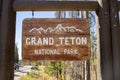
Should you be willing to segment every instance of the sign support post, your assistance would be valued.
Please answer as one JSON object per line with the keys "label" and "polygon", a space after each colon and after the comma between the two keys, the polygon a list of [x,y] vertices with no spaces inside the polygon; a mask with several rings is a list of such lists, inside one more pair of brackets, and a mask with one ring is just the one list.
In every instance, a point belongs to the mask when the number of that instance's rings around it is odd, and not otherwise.
{"label": "sign support post", "polygon": [[14,54],[15,38],[15,24],[16,14],[13,10],[12,6],[13,0],[2,0],[2,9],[0,21],[0,80],[13,80],[14,78]]}
{"label": "sign support post", "polygon": [[105,80],[114,80],[113,77],[113,61],[112,54],[113,56],[112,51],[112,45],[111,41],[112,37],[111,39],[110,23],[110,18],[109,5],[109,1],[107,0],[99,0],[99,5],[100,5],[98,10],[97,12],[99,20],[100,26],[100,48],[101,62],[101,69],[102,79]]}
{"label": "sign support post", "polygon": [[111,25],[111,29],[112,43],[112,47],[113,61],[113,65],[114,75],[114,79],[112,80],[120,80],[120,34],[119,36],[120,32],[119,19],[118,11],[118,7],[117,2],[119,1],[115,0],[111,0],[109,1],[110,3],[110,14],[111,20],[110,21]]}

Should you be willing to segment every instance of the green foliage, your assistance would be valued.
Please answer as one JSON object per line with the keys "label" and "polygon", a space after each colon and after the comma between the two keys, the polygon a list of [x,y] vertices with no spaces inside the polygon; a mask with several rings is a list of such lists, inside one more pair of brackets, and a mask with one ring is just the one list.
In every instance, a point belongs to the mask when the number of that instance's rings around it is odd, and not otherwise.
{"label": "green foliage", "polygon": [[60,62],[50,62],[46,65],[44,69],[45,70],[45,74],[46,72],[48,75],[52,75],[52,76],[60,73],[59,72],[59,71],[64,69],[66,66],[64,62],[62,61]]}
{"label": "green foliage", "polygon": [[29,73],[28,71],[27,75],[20,78],[17,80],[55,80],[55,78],[50,76],[44,72],[44,67],[46,66],[38,66],[38,68],[36,69],[32,69]]}
{"label": "green foliage", "polygon": [[33,70],[29,73],[26,74],[32,78],[39,79],[37,78],[41,77],[40,72],[37,70]]}
{"label": "green foliage", "polygon": [[27,75],[19,79],[20,80],[39,80],[41,77],[39,70],[35,65],[35,68],[32,69],[31,72],[28,72]]}
{"label": "green foliage", "polygon": [[46,74],[47,73],[48,75],[52,75],[56,74],[54,70],[57,69],[56,64],[56,62],[48,62],[48,63],[45,67],[44,69]]}
{"label": "green foliage", "polygon": [[38,61],[31,61],[33,62],[29,62],[29,65],[35,66],[39,66],[41,63]]}
{"label": "green foliage", "polygon": [[26,76],[19,78],[19,80],[36,80],[36,79],[29,76]]}
{"label": "green foliage", "polygon": [[93,66],[97,66],[98,62],[97,58],[92,57],[91,60],[91,65]]}
{"label": "green foliage", "polygon": [[15,45],[15,49],[14,58],[14,62],[17,63],[18,63],[19,59],[18,50],[17,45]]}

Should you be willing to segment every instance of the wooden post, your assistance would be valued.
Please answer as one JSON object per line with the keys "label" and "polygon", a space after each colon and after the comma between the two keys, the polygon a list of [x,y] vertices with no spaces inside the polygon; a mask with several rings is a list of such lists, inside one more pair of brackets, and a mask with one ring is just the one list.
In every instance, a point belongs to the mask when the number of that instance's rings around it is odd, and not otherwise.
{"label": "wooden post", "polygon": [[99,8],[97,12],[98,18],[99,16],[100,30],[100,47],[101,61],[101,66],[102,80],[114,80],[113,77],[113,60],[112,56],[111,39],[110,24],[110,20],[109,7],[109,0],[99,0]]}
{"label": "wooden post", "polygon": [[0,0],[0,20],[1,18],[1,14],[2,10],[1,12],[2,8],[2,0]]}
{"label": "wooden post", "polygon": [[120,12],[120,1],[118,1],[118,9]]}
{"label": "wooden post", "polygon": [[120,80],[120,34],[119,36],[120,32],[119,20],[118,11],[118,1],[116,0],[112,0],[108,1],[110,2],[110,12],[111,20],[110,18],[111,27],[111,31],[112,35],[111,33],[112,39],[112,46],[113,60],[113,67],[114,73],[113,71],[114,75],[114,79],[112,80]]}
{"label": "wooden post", "polygon": [[2,9],[0,21],[1,21],[0,28],[0,80],[13,80],[14,78],[14,54],[15,38],[15,24],[16,14],[13,10],[12,6],[13,0],[2,0]]}
{"label": "wooden post", "polygon": [[86,1],[81,1],[83,0],[77,1],[72,1],[74,0],[70,1],[66,1],[62,0],[64,1],[55,0],[51,1],[47,0],[14,0],[13,6],[14,10],[19,11],[33,11],[31,10],[36,11],[68,11],[66,10],[70,11],[73,10],[71,11],[80,10],[92,10],[90,11],[95,10],[97,10],[98,6],[98,5],[97,1],[88,1],[90,0]]}

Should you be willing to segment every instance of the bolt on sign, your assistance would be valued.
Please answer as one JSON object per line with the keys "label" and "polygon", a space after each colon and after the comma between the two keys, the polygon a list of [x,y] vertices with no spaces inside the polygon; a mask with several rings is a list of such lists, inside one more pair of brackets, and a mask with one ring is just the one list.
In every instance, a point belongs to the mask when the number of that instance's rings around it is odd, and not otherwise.
{"label": "bolt on sign", "polygon": [[85,60],[89,59],[90,53],[90,37],[89,24],[87,19],[51,19],[37,19],[33,18],[35,19],[26,19],[23,21],[22,34],[22,48],[23,60],[30,60],[34,61],[41,60]]}

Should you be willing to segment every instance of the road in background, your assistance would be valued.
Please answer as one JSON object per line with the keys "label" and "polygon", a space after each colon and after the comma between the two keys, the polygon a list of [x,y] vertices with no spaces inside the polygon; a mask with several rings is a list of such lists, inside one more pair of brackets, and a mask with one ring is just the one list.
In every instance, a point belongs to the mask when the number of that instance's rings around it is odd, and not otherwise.
{"label": "road in background", "polygon": [[14,73],[14,80],[18,80],[18,78],[19,78],[26,75],[27,73],[31,71],[31,67],[33,66],[22,66],[24,67],[19,67],[19,70],[15,70]]}

